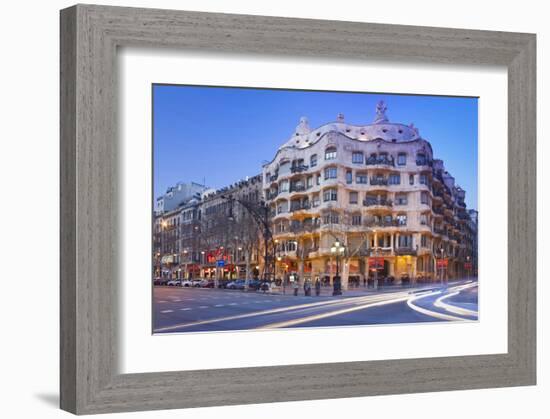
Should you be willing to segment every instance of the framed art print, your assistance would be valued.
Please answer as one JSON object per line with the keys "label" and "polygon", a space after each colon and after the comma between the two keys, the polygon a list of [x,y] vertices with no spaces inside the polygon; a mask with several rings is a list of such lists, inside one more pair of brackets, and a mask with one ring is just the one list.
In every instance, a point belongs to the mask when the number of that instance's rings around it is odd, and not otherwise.
{"label": "framed art print", "polygon": [[61,11],[61,226],[61,407],[76,414],[330,398],[535,384],[535,112],[535,35],[524,34],[80,5]]}

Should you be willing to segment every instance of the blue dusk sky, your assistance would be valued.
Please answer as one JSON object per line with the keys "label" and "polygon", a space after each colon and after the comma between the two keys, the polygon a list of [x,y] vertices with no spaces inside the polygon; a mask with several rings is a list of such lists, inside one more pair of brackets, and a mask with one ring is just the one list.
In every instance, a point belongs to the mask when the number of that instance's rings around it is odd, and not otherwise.
{"label": "blue dusk sky", "polygon": [[180,182],[205,182],[208,187],[219,188],[261,172],[262,163],[272,160],[278,148],[290,138],[301,116],[307,116],[312,129],[336,120],[338,113],[343,113],[346,122],[355,125],[371,124],[374,120],[376,103],[383,99],[387,106],[386,114],[390,121],[406,124],[414,123],[423,138],[431,142],[435,158],[443,159],[446,169],[455,177],[456,183],[466,190],[467,207],[477,209],[478,119],[478,98],[366,93],[330,92],[172,85],[153,85],[153,146],[154,158],[153,167],[154,197],[162,195],[168,187]]}

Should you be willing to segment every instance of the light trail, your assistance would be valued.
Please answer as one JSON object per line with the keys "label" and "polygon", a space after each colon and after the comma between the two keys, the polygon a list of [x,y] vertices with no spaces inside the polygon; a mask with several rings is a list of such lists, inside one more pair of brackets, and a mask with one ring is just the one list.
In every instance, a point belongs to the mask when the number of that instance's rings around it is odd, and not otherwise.
{"label": "light trail", "polygon": [[[154,332],[163,332],[167,331],[220,322],[255,317],[264,315],[277,314],[292,311],[301,311],[318,308],[341,306],[342,305],[355,305],[367,302],[374,302],[388,298],[387,296],[393,294],[384,294],[382,295],[376,295],[361,297],[352,297],[329,301],[324,301],[290,306],[253,312],[198,321],[173,325],[154,329]],[[410,294],[401,292],[398,295],[408,298]]]}
{"label": "light trail", "polygon": [[[430,296],[441,294],[444,291],[436,291],[421,295],[416,295],[412,297],[407,300],[407,304],[411,309],[421,313],[425,315],[429,316],[443,320],[452,321],[471,321],[471,319],[466,319],[462,317],[453,316],[448,314],[438,312],[424,308],[414,304],[414,301]],[[456,295],[461,291],[476,285],[475,283],[469,283],[453,287],[448,290],[452,292],[443,296],[437,299],[435,304],[433,305],[437,306],[437,301],[447,298],[451,296]],[[460,314],[459,312],[454,314]]]}
{"label": "light trail", "polygon": [[[445,300],[454,296],[458,295],[461,291],[455,291],[457,292],[450,293],[439,298],[435,301],[434,306],[441,308],[449,312],[460,315],[469,316],[476,316],[477,318],[478,313],[477,311],[471,310],[461,307],[446,303],[442,302]],[[470,287],[465,287],[468,288]]]}
{"label": "light trail", "polygon": [[327,318],[360,310],[372,307],[385,305],[408,300],[409,296],[407,295],[402,297],[389,299],[384,299],[380,301],[365,304],[354,307],[342,309],[305,317],[271,324],[259,327],[258,329],[266,329],[283,328]]}

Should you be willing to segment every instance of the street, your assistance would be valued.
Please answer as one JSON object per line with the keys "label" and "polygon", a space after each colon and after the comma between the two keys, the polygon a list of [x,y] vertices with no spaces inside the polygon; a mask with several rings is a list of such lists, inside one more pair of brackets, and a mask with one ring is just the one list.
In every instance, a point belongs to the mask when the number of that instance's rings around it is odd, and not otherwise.
{"label": "street", "polygon": [[469,281],[459,281],[445,285],[432,284],[414,288],[399,288],[379,291],[356,289],[345,292],[343,296],[333,297],[329,288],[323,288],[321,296],[292,296],[288,290],[286,295],[249,291],[195,288],[167,287],[154,287],[154,333],[209,332],[217,331],[306,327],[325,327],[449,321],[477,321],[477,282]]}

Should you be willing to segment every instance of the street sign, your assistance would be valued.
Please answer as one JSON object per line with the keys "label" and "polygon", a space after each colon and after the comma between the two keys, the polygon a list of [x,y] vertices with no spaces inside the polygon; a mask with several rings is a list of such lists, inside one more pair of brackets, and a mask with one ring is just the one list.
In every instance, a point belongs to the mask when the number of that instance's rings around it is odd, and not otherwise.
{"label": "street sign", "polygon": [[217,260],[216,265],[218,267],[224,267],[225,265],[225,261],[223,260]]}
{"label": "street sign", "polygon": [[464,264],[464,268],[467,269],[472,269],[472,264],[471,262],[467,262],[465,263]]}
{"label": "street sign", "polygon": [[437,268],[447,268],[448,266],[448,259],[444,258],[446,259],[438,259],[436,264]]}
{"label": "street sign", "polygon": [[382,257],[370,257],[368,261],[369,269],[383,269],[384,265],[384,258]]}

